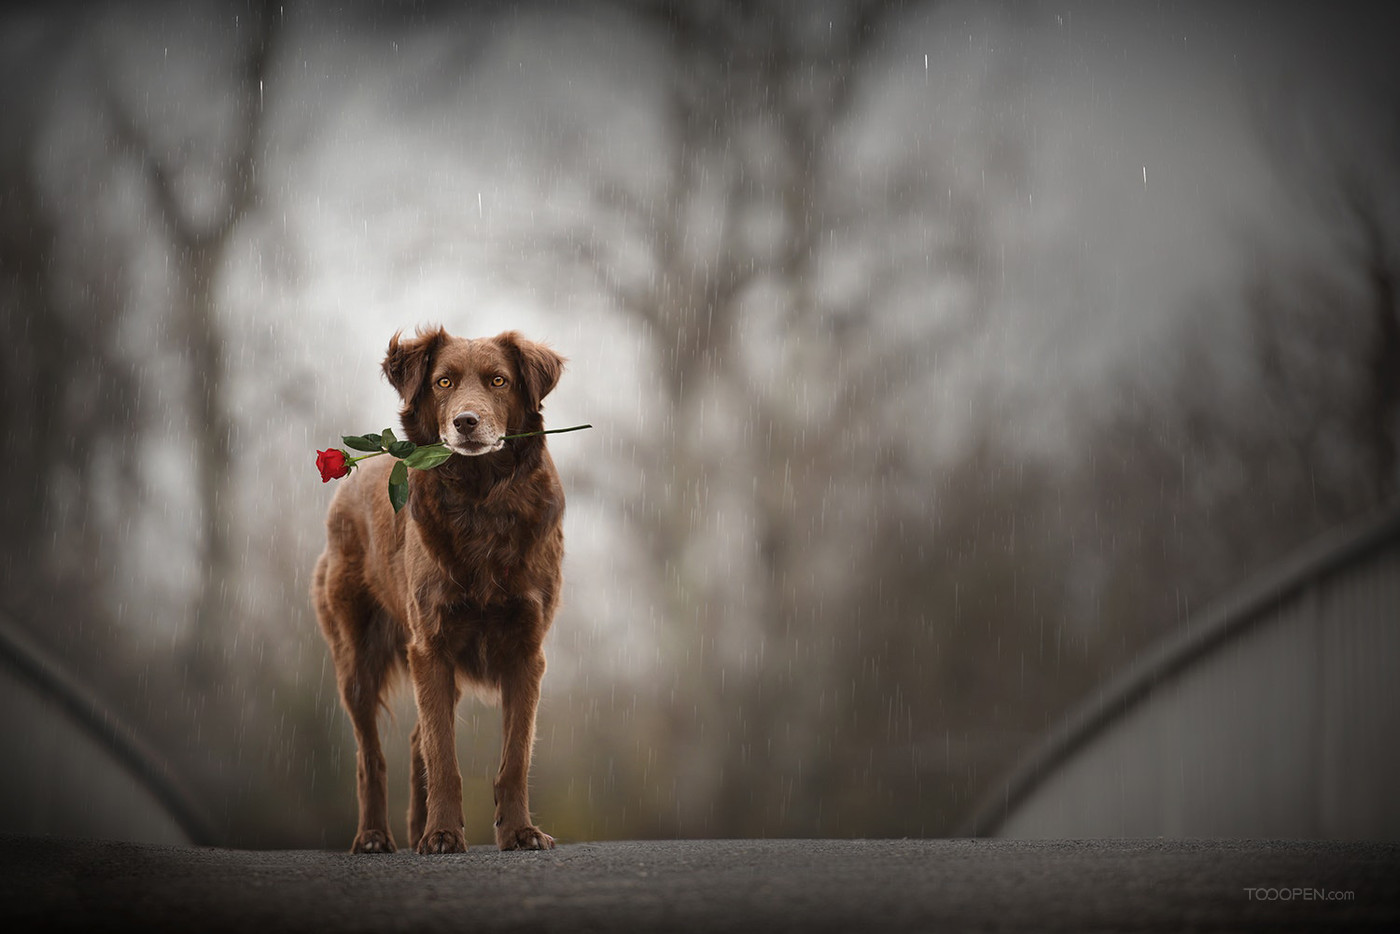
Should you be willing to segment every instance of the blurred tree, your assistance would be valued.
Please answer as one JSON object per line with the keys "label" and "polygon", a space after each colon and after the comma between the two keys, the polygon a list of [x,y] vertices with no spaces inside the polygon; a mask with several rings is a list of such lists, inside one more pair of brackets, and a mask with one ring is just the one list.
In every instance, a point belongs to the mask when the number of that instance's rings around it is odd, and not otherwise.
{"label": "blurred tree", "polygon": [[1105,570],[1100,626],[1123,629],[1107,660],[1113,664],[1180,622],[1207,599],[1308,539],[1394,502],[1400,490],[1400,307],[1395,286],[1400,275],[1400,239],[1388,165],[1400,147],[1394,119],[1369,142],[1371,160],[1340,143],[1322,151],[1287,145],[1272,123],[1264,141],[1323,247],[1289,252],[1270,246],[1263,231],[1235,295],[1200,309],[1201,319],[1238,321],[1241,327],[1227,341],[1203,321],[1181,334],[1166,380],[1160,387],[1125,378],[1120,404],[1094,425],[1085,449],[1093,453],[1077,494],[1085,510],[1078,534],[1099,552]]}
{"label": "blurred tree", "polygon": [[912,513],[931,480],[927,438],[908,426],[929,420],[939,359],[984,333],[995,295],[993,211],[987,202],[1015,189],[1020,164],[1011,138],[991,131],[982,139],[985,173],[975,186],[927,151],[886,152],[880,170],[865,173],[850,140],[867,81],[881,72],[889,36],[917,5],[854,1],[794,7],[744,2],[627,4],[666,52],[664,165],[652,175],[598,180],[588,225],[564,233],[559,248],[591,272],[616,307],[650,343],[661,433],[645,429],[632,439],[638,489],[599,472],[592,486],[613,497],[648,548],[675,632],[668,650],[675,678],[659,691],[670,719],[657,738],[674,787],[672,817],[691,834],[816,833],[853,825],[878,807],[873,799],[842,817],[823,796],[860,800],[868,773],[831,762],[831,724],[842,706],[858,719],[882,716],[888,698],[853,694],[842,686],[906,647],[906,638],[858,609],[861,579],[882,579],[877,536]]}
{"label": "blurred tree", "polygon": [[[196,443],[191,473],[197,478],[200,522],[197,596],[187,643],[187,661],[195,670],[193,682],[202,682],[218,669],[221,645],[230,627],[228,608],[235,575],[232,475],[234,422],[227,373],[226,342],[218,311],[218,288],[232,239],[259,202],[259,172],[264,154],[264,94],[282,14],[280,4],[265,0],[249,7],[247,20],[229,10],[237,63],[225,92],[233,98],[230,117],[205,139],[179,138],[184,134],[199,134],[199,127],[178,127],[175,143],[162,138],[119,81],[108,81],[107,108],[119,150],[137,160],[144,174],[154,215],[168,240],[166,249],[177,284],[172,289],[171,320],[187,371],[190,422]],[[170,124],[159,126],[169,136]]]}
{"label": "blurred tree", "polygon": [[[4,459],[0,481],[21,494],[3,498],[7,535],[0,570],[7,614],[32,627],[80,677],[141,728],[200,790],[232,842],[263,844],[304,841],[319,830],[337,772],[326,750],[337,741],[334,704],[318,704],[313,690],[291,693],[285,680],[303,675],[251,632],[241,588],[254,590],[278,621],[308,617],[298,559],[284,529],[239,512],[234,435],[248,415],[236,410],[237,347],[249,346],[226,308],[228,268],[262,201],[274,53],[283,25],[279,4],[172,5],[154,36],[146,27],[149,9],[117,5],[99,11],[67,9],[17,24],[4,58],[6,112],[13,128],[0,151],[0,288],[4,402],[0,437],[25,456]],[[242,534],[259,528],[272,571],[250,565]],[[177,457],[174,483],[163,456]],[[301,641],[317,638],[310,624]]]}
{"label": "blurred tree", "polygon": [[31,33],[28,46],[0,59],[0,85],[7,126],[0,149],[0,432],[8,455],[0,459],[0,523],[7,532],[0,539],[0,597],[7,614],[80,668],[98,670],[114,648],[110,566],[105,553],[120,536],[120,525],[108,507],[112,499],[130,495],[136,486],[130,427],[140,408],[134,365],[121,351],[118,336],[121,302],[126,288],[121,241],[91,227],[79,243],[60,244],[57,218],[36,174],[32,144],[46,115],[35,85],[52,79],[52,65],[71,51],[71,24],[61,19]]}
{"label": "blurred tree", "polygon": [[[1354,174],[1343,179],[1342,202],[1351,222],[1350,251],[1362,284],[1356,315],[1360,338],[1357,357],[1361,377],[1353,430],[1362,448],[1371,500],[1378,504],[1392,503],[1400,494],[1400,234],[1385,216],[1372,186]],[[1391,158],[1400,157],[1400,145],[1391,145]],[[1392,142],[1400,142],[1399,133]]]}

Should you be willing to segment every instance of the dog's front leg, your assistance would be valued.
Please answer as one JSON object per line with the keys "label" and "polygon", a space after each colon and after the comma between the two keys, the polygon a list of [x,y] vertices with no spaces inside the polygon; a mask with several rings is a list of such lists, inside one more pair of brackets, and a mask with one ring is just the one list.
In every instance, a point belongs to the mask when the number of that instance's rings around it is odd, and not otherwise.
{"label": "dog's front leg", "polygon": [[536,653],[500,679],[503,720],[503,747],[501,764],[494,786],[496,806],[495,835],[500,850],[553,848],[554,840],[531,823],[528,799],[528,779],[541,683],[545,668],[543,653]]}
{"label": "dog's front leg", "polygon": [[407,655],[418,711],[417,731],[426,781],[426,810],[425,829],[417,843],[417,851],[421,854],[465,852],[466,848],[461,801],[461,780],[454,743],[454,713],[460,694],[456,681],[454,660],[437,639],[420,635],[409,645]]}

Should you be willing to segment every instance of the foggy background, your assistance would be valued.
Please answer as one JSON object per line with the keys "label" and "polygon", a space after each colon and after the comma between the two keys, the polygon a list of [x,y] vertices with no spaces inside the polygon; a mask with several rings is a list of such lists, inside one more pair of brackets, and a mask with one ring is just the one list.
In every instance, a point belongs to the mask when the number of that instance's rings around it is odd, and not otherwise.
{"label": "foggy background", "polygon": [[[6,10],[0,23],[0,389],[3,393],[0,608],[140,729],[196,791],[230,844],[348,846],[355,828],[354,749],[307,593],[331,491],[314,470],[314,450],[396,423],[397,398],[377,370],[390,334],[430,322],[471,337],[517,328],[570,358],[545,410],[549,428],[591,422],[596,429],[550,441],[568,495],[565,603],[552,631],[531,793],[536,819],[559,839],[951,834],[992,784],[1059,716],[1220,592],[1310,537],[1393,504],[1400,481],[1400,72],[1385,4],[1043,3],[618,3],[117,3]],[[467,699],[458,712],[468,841],[488,839],[500,714]],[[394,826],[402,841],[412,692],[400,690],[388,748]]]}

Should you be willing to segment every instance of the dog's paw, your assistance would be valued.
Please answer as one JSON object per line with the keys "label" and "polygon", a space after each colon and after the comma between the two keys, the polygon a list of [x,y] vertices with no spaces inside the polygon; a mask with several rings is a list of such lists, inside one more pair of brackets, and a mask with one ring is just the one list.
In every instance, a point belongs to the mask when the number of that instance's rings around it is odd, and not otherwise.
{"label": "dog's paw", "polygon": [[501,851],[514,850],[541,850],[554,848],[555,842],[552,837],[532,825],[527,825],[521,828],[511,829],[498,826],[495,831],[497,845]]}
{"label": "dog's paw", "polygon": [[426,832],[418,844],[417,852],[424,855],[437,854],[460,853],[466,852],[467,846],[462,830],[440,830]]}
{"label": "dog's paw", "polygon": [[358,833],[351,847],[351,853],[394,853],[397,849],[392,837],[387,831],[373,830],[368,830]]}

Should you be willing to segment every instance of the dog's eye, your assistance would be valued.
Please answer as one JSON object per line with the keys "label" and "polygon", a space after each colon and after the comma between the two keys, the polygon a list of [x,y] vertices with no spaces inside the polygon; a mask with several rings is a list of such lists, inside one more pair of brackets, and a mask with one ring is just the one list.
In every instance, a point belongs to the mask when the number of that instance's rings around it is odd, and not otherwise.
{"label": "dog's eye", "polygon": [[445,376],[440,378],[436,381],[436,385],[441,388],[447,389],[452,387],[453,383],[451,379]]}
{"label": "dog's eye", "polygon": [[491,386],[498,388],[505,386],[507,382],[506,377],[498,375],[491,379]]}

